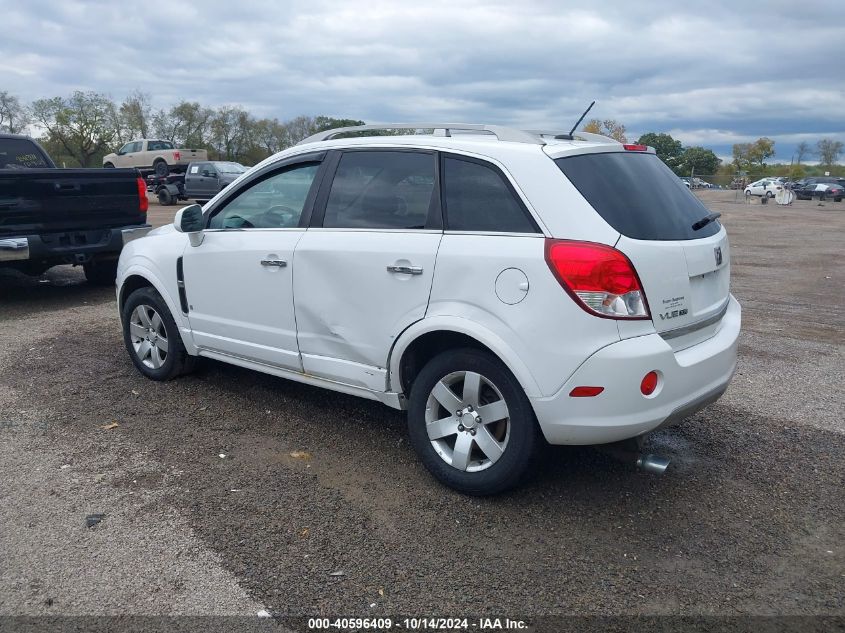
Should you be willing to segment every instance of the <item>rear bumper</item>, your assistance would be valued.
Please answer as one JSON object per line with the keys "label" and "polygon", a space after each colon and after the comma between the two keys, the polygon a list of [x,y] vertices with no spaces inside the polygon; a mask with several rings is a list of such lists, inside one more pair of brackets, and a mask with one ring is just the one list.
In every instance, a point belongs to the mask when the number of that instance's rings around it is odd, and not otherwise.
{"label": "rear bumper", "polygon": [[71,259],[79,254],[83,256],[107,253],[118,254],[126,243],[147,234],[151,229],[151,225],[133,225],[135,226],[85,231],[67,231],[48,234],[9,237],[0,239],[0,262],[35,260]]}
{"label": "rear bumper", "polygon": [[[553,444],[600,444],[628,439],[680,421],[718,399],[726,389],[736,368],[737,346],[741,320],[740,304],[731,296],[727,310],[714,336],[694,346],[675,352],[658,333],[627,339],[602,348],[585,361],[556,395],[546,398],[535,398],[531,400],[541,428],[547,440]],[[647,397],[640,392],[640,382],[648,371],[657,371],[660,377],[656,391]],[[602,386],[605,390],[596,397],[570,397],[569,393],[575,386]]]}

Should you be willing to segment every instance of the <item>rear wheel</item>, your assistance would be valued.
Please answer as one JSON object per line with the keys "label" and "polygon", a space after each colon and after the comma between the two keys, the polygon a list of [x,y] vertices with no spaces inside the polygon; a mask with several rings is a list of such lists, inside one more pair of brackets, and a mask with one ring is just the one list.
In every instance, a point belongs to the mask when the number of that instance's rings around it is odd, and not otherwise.
{"label": "rear wheel", "polygon": [[110,162],[106,162],[103,166],[105,168],[115,168],[115,165]]}
{"label": "rear wheel", "polygon": [[174,203],[173,197],[168,189],[163,188],[158,191],[157,196],[160,204],[164,206],[168,206]]}
{"label": "rear wheel", "polygon": [[168,380],[192,370],[196,359],[187,353],[172,315],[165,302],[154,288],[144,287],[133,292],[126,301],[121,312],[125,346],[136,368],[143,374],[149,378],[160,381]]}
{"label": "rear wheel", "polygon": [[460,349],[440,354],[426,364],[415,380],[411,392],[408,415],[408,426],[410,441],[424,465],[441,482],[463,493],[475,495],[493,495],[518,485],[528,473],[542,446],[542,440],[530,403],[521,386],[511,372],[493,354],[473,349]]}
{"label": "rear wheel", "polygon": [[166,162],[160,159],[154,162],[153,168],[156,176],[161,177],[166,177],[169,172],[169,168]]}
{"label": "rear wheel", "polygon": [[115,284],[117,268],[117,260],[105,260],[99,261],[95,259],[82,265],[87,282],[93,285],[106,286],[110,286]]}
{"label": "rear wheel", "polygon": [[771,198],[769,199],[774,198],[774,196],[773,192],[769,191],[766,192],[766,197]]}

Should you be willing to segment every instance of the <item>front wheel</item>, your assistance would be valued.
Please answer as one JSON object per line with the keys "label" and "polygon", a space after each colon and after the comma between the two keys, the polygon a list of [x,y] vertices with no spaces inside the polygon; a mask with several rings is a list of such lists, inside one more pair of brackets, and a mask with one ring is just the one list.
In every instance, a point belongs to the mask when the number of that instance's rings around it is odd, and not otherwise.
{"label": "front wheel", "polygon": [[766,196],[771,199],[772,198],[774,198],[774,196],[773,192],[769,191],[767,193],[766,191]]}
{"label": "front wheel", "polygon": [[147,286],[133,292],[127,299],[121,312],[125,346],[136,368],[148,378],[159,381],[168,380],[192,370],[196,359],[187,353],[172,315],[165,302],[155,289]]}
{"label": "front wheel", "polygon": [[517,486],[529,472],[541,449],[542,441],[532,407],[520,384],[509,370],[493,354],[473,349],[460,349],[442,353],[429,361],[414,381],[409,402],[408,421],[409,439],[424,465],[442,483],[463,493],[474,495],[491,495]]}

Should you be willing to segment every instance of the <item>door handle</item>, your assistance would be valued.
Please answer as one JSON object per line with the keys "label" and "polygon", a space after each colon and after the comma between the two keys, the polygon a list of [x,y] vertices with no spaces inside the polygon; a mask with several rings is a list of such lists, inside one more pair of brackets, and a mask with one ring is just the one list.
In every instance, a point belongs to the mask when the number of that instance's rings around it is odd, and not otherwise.
{"label": "door handle", "polygon": [[387,265],[387,271],[389,272],[401,274],[419,275],[423,275],[423,268],[418,266],[391,265]]}
{"label": "door handle", "polygon": [[275,260],[265,259],[260,261],[262,266],[273,267],[286,267],[288,263],[284,260]]}

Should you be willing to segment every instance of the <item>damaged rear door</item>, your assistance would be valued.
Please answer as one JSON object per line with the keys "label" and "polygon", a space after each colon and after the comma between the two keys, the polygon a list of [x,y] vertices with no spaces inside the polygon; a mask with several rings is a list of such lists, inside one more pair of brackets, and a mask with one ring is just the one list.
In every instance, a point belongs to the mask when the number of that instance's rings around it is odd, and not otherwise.
{"label": "damaged rear door", "polygon": [[381,392],[386,389],[386,365],[393,341],[406,327],[425,316],[432,284],[436,256],[442,235],[435,152],[372,149],[339,151],[331,156],[332,164],[320,192],[311,226],[295,248],[294,295],[299,348],[305,373]]}

